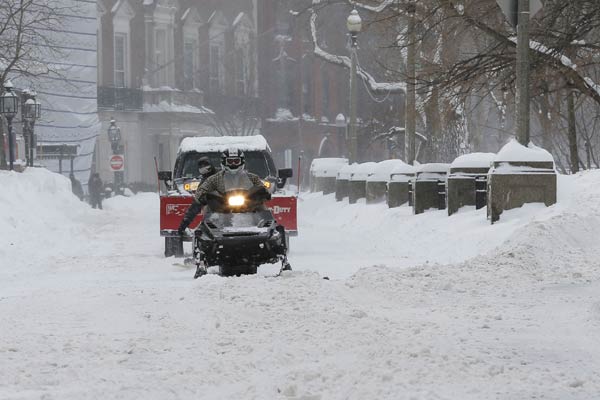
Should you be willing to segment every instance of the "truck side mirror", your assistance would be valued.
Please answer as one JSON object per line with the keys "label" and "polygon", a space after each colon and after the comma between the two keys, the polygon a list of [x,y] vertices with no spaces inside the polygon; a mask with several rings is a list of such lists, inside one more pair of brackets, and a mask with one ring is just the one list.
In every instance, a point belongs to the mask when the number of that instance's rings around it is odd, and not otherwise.
{"label": "truck side mirror", "polygon": [[286,183],[287,179],[292,178],[293,176],[293,169],[289,168],[285,168],[287,169],[279,169],[278,172],[278,178],[277,187],[280,189],[284,187]]}

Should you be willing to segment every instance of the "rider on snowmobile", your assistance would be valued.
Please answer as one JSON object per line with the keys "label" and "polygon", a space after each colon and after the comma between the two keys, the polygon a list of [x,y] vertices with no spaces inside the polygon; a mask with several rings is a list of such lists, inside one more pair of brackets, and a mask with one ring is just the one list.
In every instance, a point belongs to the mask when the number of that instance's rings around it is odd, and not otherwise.
{"label": "rider on snowmobile", "polygon": [[264,187],[262,180],[256,175],[245,170],[245,157],[243,152],[237,149],[230,149],[222,152],[221,160],[222,170],[207,178],[198,188],[196,192],[192,203],[186,212],[178,230],[179,235],[183,235],[187,228],[207,203],[206,195],[215,191],[225,195],[225,179],[227,175],[233,176],[236,175],[240,176],[245,174],[254,187]]}

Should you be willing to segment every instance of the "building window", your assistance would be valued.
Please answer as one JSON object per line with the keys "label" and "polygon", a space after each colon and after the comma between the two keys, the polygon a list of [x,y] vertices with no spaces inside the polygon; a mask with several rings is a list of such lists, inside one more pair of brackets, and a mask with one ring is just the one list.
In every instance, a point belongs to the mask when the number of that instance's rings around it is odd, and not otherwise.
{"label": "building window", "polygon": [[222,56],[223,56],[221,46],[217,45],[210,45],[210,86],[211,92],[215,92],[217,93],[222,92],[223,80],[223,74],[222,67],[223,69]]}
{"label": "building window", "polygon": [[237,49],[235,56],[235,63],[236,85],[236,95],[241,96],[245,96],[247,93],[248,71],[247,59],[244,49]]}
{"label": "building window", "polygon": [[198,45],[196,41],[192,40],[187,40],[184,44],[184,83],[185,89],[192,89],[196,87],[196,79],[195,79],[197,67],[196,57]]}
{"label": "building window", "polygon": [[127,57],[128,46],[127,45],[127,35],[120,33],[115,33],[114,40],[114,86],[122,88],[127,87],[128,66]]}
{"label": "building window", "polygon": [[156,76],[158,86],[167,86],[168,84],[167,79],[168,75],[167,54],[167,35],[166,30],[160,29],[155,30],[155,54]]}

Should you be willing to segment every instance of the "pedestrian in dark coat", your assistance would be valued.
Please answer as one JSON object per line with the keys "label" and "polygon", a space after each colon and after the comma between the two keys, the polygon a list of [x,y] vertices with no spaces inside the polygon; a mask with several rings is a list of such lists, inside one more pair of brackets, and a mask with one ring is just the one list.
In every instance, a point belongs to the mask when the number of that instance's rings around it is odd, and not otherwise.
{"label": "pedestrian in dark coat", "polygon": [[91,177],[88,183],[88,188],[90,199],[90,203],[93,208],[97,208],[102,209],[103,183],[98,173],[94,173]]}
{"label": "pedestrian in dark coat", "polygon": [[69,177],[71,182],[73,194],[78,197],[82,202],[84,198],[84,194],[82,186],[79,180],[76,179],[73,173],[71,173]]}

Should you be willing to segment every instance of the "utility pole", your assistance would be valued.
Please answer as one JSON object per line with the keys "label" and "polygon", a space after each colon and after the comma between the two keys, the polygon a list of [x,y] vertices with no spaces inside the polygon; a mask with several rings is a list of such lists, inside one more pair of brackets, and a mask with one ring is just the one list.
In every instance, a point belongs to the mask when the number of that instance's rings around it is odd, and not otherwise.
{"label": "utility pole", "polygon": [[530,141],[530,112],[529,79],[530,68],[529,59],[529,31],[530,9],[529,0],[519,0],[518,5],[517,45],[517,69],[516,73],[517,85],[516,92],[517,114],[517,138],[520,144],[527,146]]}
{"label": "utility pole", "polygon": [[416,24],[415,19],[416,3],[412,2],[406,6],[409,17],[408,25],[407,62],[407,84],[405,118],[405,157],[407,163],[413,165],[416,157],[416,67]]}

